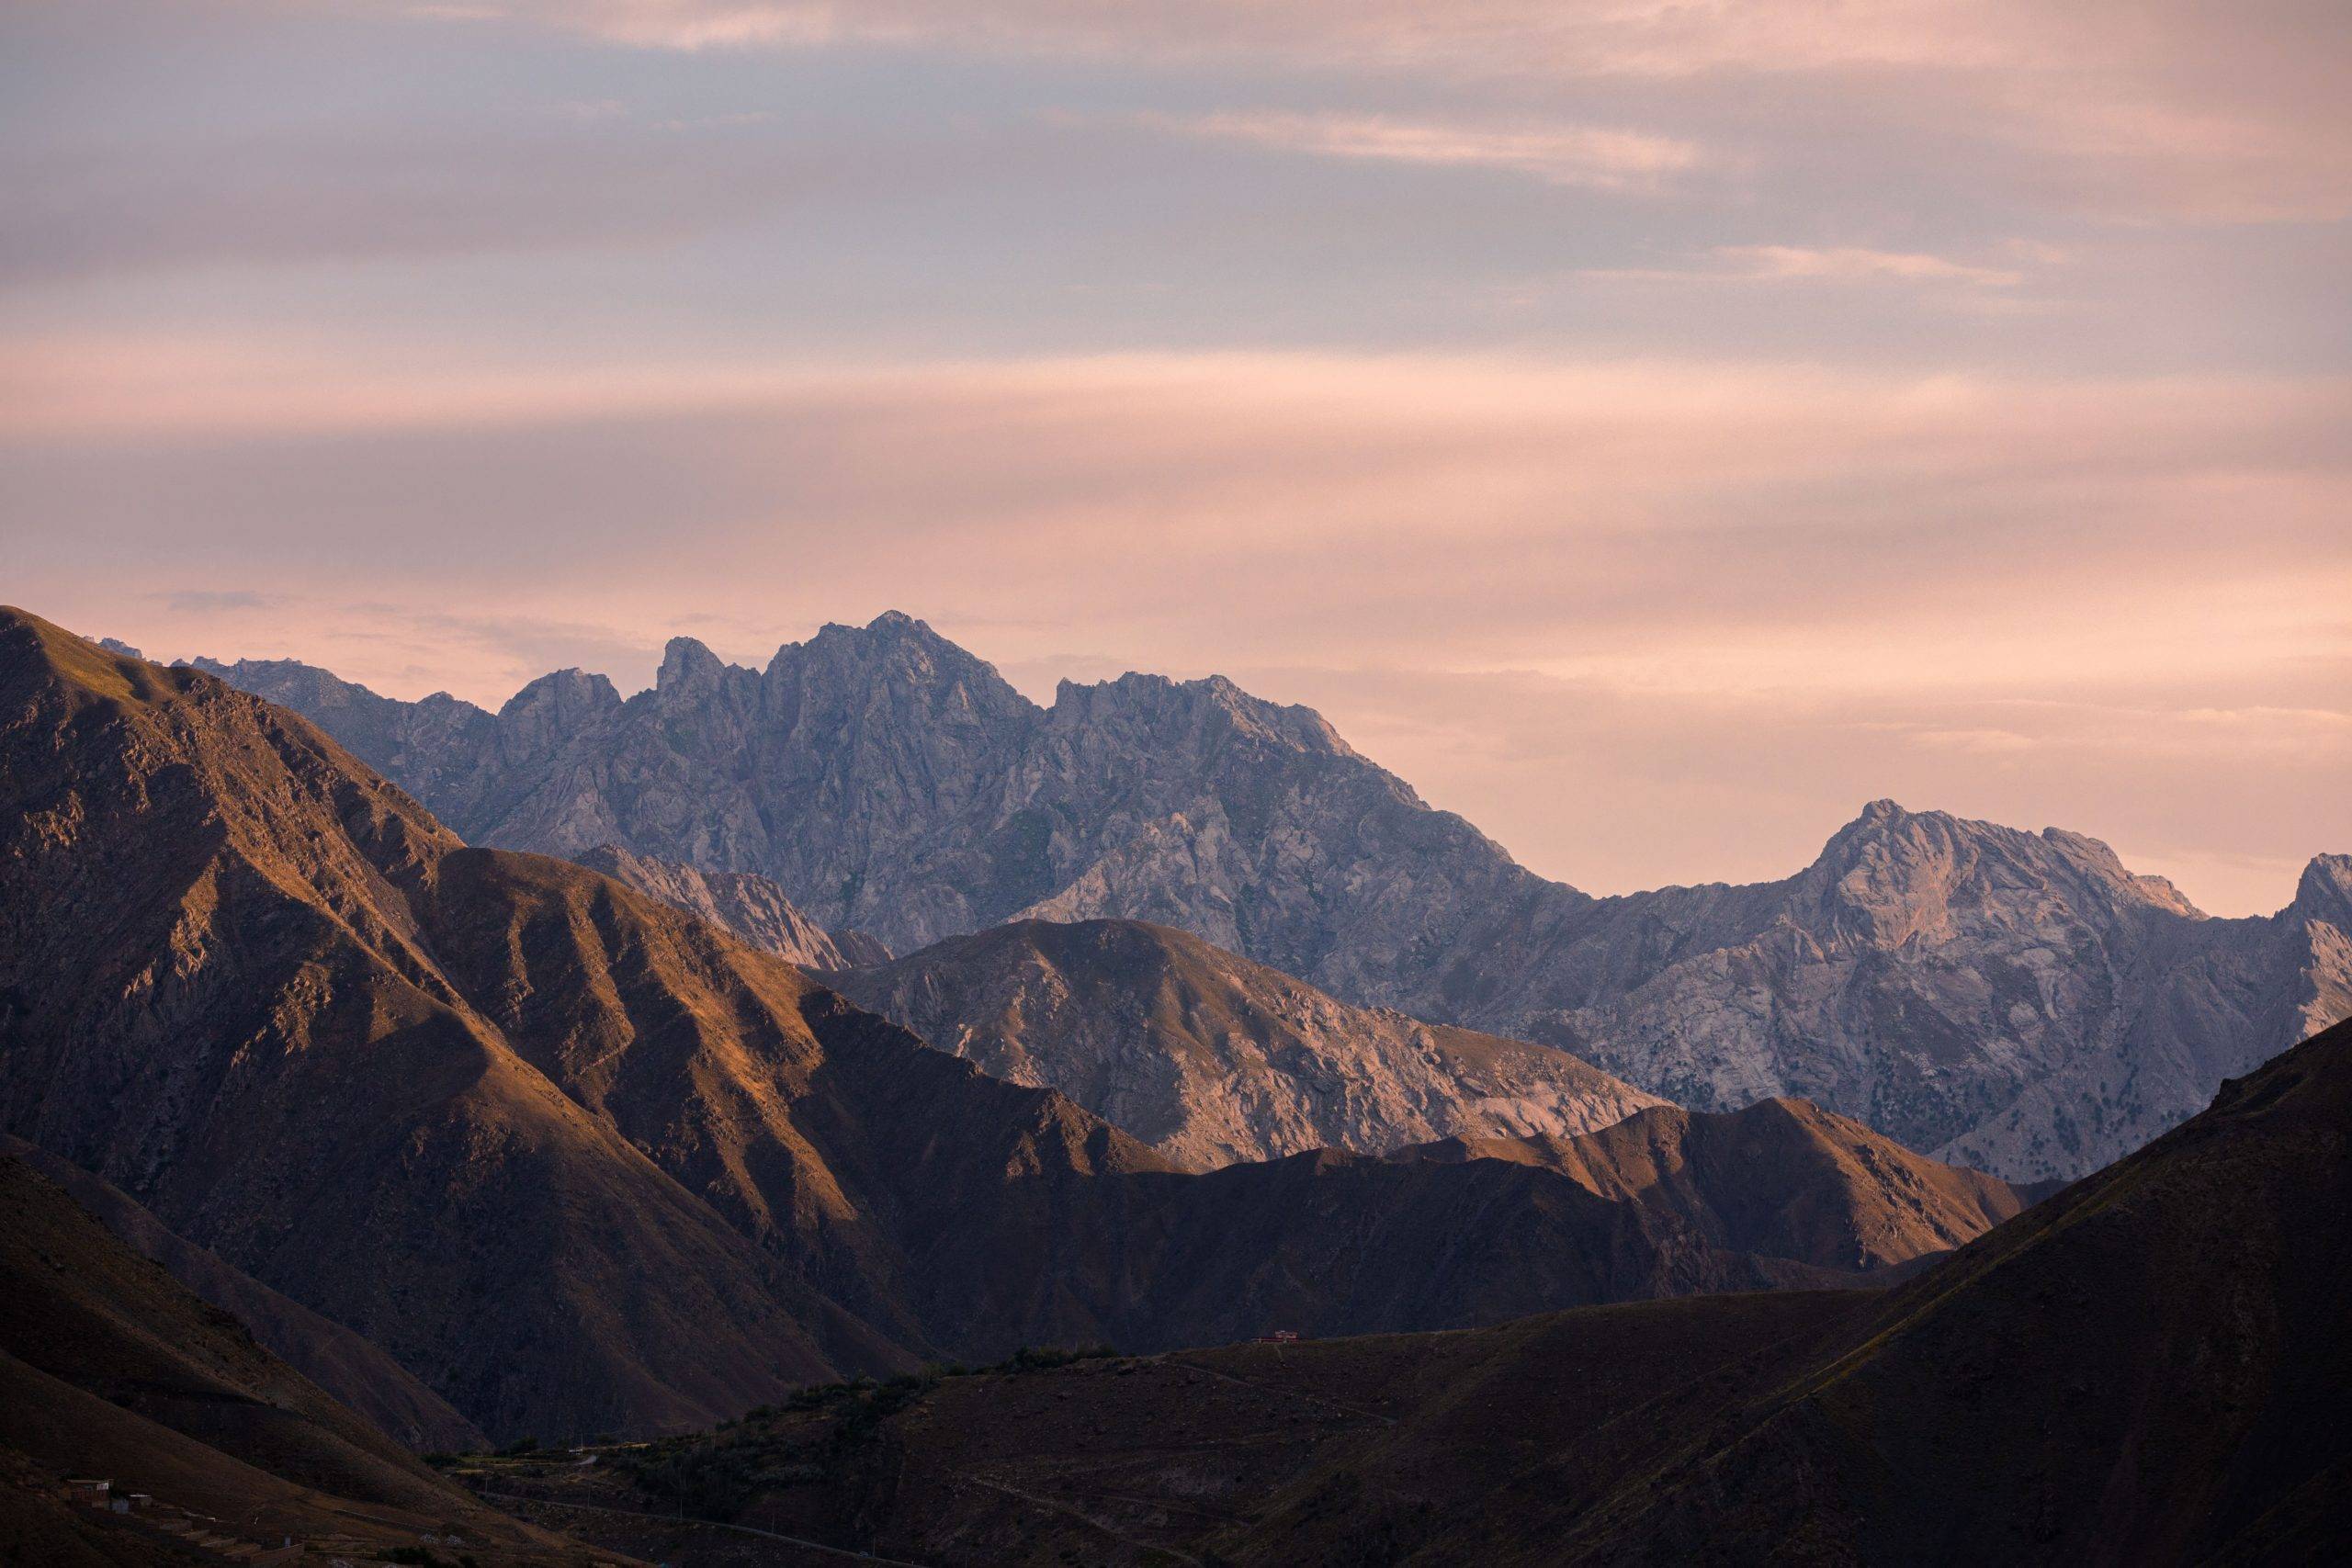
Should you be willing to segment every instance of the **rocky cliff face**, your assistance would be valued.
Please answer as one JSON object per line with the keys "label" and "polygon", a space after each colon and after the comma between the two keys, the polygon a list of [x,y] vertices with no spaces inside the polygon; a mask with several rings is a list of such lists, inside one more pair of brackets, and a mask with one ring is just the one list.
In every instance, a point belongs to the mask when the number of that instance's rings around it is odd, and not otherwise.
{"label": "rocky cliff face", "polygon": [[1025,919],[943,942],[880,966],[825,976],[848,996],[1003,1079],[1053,1087],[1190,1168],[1204,1168],[1334,1146],[1375,1154],[1442,1137],[1489,1138],[1528,1134],[1570,1136],[1609,1124],[1660,1101],[1557,1049],[1421,1022],[1390,1010],[1354,1008],[1285,975],[1169,928],[1123,919],[1060,924]]}
{"label": "rocky cliff face", "polygon": [[571,671],[534,682],[494,716],[439,698],[394,705],[299,665],[213,666],[233,682],[307,713],[426,800],[469,840],[572,855],[606,842],[702,868],[765,874],[822,926],[870,930],[901,951],[1014,918],[1144,919],[1179,928],[1361,1004],[1564,1046],[1644,1089],[1711,1110],[1783,1094],[1812,1098],[1925,1149],[2026,1180],[2079,1175],[2192,1113],[2218,1082],[2352,1010],[2343,858],[2315,861],[2292,908],[2267,919],[2207,920],[2163,884],[2132,875],[2098,841],[2053,829],[2035,834],[1876,803],[1796,876],[1769,885],[1676,888],[1600,901],[1528,873],[1460,819],[1430,809],[1307,711],[1259,702],[1220,679],[1181,683],[1142,675],[1062,690],[1042,709],[921,623],[895,615],[782,649],[764,672],[726,666],[690,640],[673,643],[656,688],[623,702],[602,680]]}

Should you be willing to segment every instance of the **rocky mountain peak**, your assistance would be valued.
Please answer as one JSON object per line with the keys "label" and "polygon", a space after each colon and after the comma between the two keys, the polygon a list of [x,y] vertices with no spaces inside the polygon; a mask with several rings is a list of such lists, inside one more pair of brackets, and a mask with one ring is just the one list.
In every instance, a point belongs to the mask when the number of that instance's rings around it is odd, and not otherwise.
{"label": "rocky mountain peak", "polygon": [[676,637],[668,640],[656,679],[655,691],[664,696],[705,691],[716,686],[726,667],[707,645],[690,637]]}
{"label": "rocky mountain peak", "polygon": [[2321,854],[2310,861],[2301,877],[2290,911],[2307,919],[2319,919],[2352,931],[2352,854]]}
{"label": "rocky mountain peak", "polygon": [[568,724],[622,705],[622,700],[608,677],[574,667],[550,672],[529,682],[509,699],[500,711],[501,719],[526,714],[546,714]]}
{"label": "rocky mountain peak", "polygon": [[829,623],[806,642],[781,646],[764,675],[771,688],[795,688],[827,704],[859,709],[883,695],[929,712],[1023,724],[1034,721],[1037,710],[989,664],[911,616],[891,610],[863,627]]}
{"label": "rocky mountain peak", "polygon": [[1193,730],[1213,726],[1239,736],[1319,755],[1362,760],[1320,714],[1304,705],[1283,705],[1254,696],[1222,674],[1184,682],[1161,675],[1129,671],[1113,681],[1084,684],[1065,680],[1059,682],[1048,721],[1058,726],[1133,723],[1157,728],[1182,727]]}
{"label": "rocky mountain peak", "polygon": [[2196,919],[2199,912],[2165,879],[2134,875],[2108,843],[2084,834],[2051,827],[2034,833],[1938,811],[1908,811],[1890,799],[1870,803],[1856,818],[1832,837],[1810,873],[1836,903],[1883,917],[1904,909],[1913,913],[1956,899],[1974,905],[2064,886],[2069,894],[2092,897],[2115,909],[2148,905]]}

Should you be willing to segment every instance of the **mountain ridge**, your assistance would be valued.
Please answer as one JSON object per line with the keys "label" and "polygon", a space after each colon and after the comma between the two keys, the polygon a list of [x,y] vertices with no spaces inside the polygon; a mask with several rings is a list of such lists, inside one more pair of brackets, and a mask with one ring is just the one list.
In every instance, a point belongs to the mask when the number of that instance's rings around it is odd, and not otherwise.
{"label": "mountain ridge", "polygon": [[767,876],[822,927],[871,930],[899,952],[1014,919],[1135,919],[1177,928],[1360,1005],[1563,1048],[1648,1092],[1711,1110],[1782,1094],[1815,1100],[1917,1147],[2029,1182],[2079,1176],[2194,1112],[2219,1081],[2352,1010],[2352,916],[2333,856],[2314,859],[2292,906],[2269,918],[2210,919],[2161,880],[2135,875],[2100,841],[2056,828],[2035,834],[1873,801],[1801,871],[1775,882],[1668,888],[1600,900],[1520,868],[1502,849],[1354,752],[1319,716],[1254,698],[1221,678],[1185,683],[1146,675],[1063,688],[1042,708],[922,622],[894,612],[862,628],[830,625],[754,672],[682,638],[664,656],[666,681],[630,698],[576,671],[535,681],[498,711],[392,703],[301,666],[210,665],[230,679],[304,709],[424,798],[469,840],[571,855],[606,843],[707,869]]}
{"label": "mountain ridge", "polygon": [[[157,1264],[141,1256],[23,1160],[0,1153],[0,1544],[28,1551],[25,1562],[140,1563],[241,1560],[288,1535],[371,1554],[460,1530],[497,1563],[609,1561],[497,1512],[432,1472],[398,1445],[259,1346],[234,1317],[196,1297]],[[108,1478],[120,1496],[145,1492],[168,1508],[101,1529],[61,1495],[67,1476]],[[216,1545],[199,1551],[192,1529],[175,1542],[156,1523],[175,1516],[212,1533]]]}

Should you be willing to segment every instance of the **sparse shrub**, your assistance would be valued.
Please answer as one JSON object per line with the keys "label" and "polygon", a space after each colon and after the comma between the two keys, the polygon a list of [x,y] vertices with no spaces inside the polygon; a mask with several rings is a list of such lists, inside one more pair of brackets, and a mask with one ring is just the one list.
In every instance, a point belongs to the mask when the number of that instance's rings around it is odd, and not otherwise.
{"label": "sparse shrub", "polygon": [[1074,1348],[1022,1347],[1001,1366],[1001,1370],[1014,1374],[1055,1369],[1085,1360],[1115,1359],[1118,1353],[1108,1344],[1098,1343]]}

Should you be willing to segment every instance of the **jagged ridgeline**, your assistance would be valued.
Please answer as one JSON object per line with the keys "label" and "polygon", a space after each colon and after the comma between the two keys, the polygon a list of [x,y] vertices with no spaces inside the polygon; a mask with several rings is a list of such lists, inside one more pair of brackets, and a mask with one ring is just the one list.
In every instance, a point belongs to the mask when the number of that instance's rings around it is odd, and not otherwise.
{"label": "jagged ridgeline", "polygon": [[1140,919],[1179,929],[1359,1005],[1390,1005],[1420,1019],[1565,1046],[1642,1089],[1701,1109],[1734,1108],[1773,1094],[1807,1097],[1925,1151],[2028,1181],[2079,1175],[2130,1150],[2198,1109],[2221,1082],[2352,1010],[2352,859],[2321,856],[2277,917],[2209,920],[2161,880],[2132,875],[2102,843],[2068,831],[2025,832],[1877,802],[1835,836],[1815,864],[1781,883],[1677,888],[1600,901],[1519,868],[1502,849],[1352,750],[1314,712],[1260,701],[1220,678],[1182,683],[1144,674],[1061,689],[1042,707],[921,622],[895,614],[781,648],[763,671],[727,665],[688,638],[671,643],[655,687],[624,701],[605,678],[570,670],[540,678],[493,714],[445,696],[399,703],[294,662],[206,664],[236,684],[304,713],[422,800],[469,841],[577,857],[606,845],[688,866],[767,877],[818,929],[870,932],[899,953],[1019,917]]}

